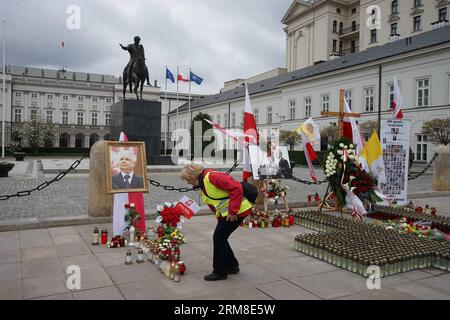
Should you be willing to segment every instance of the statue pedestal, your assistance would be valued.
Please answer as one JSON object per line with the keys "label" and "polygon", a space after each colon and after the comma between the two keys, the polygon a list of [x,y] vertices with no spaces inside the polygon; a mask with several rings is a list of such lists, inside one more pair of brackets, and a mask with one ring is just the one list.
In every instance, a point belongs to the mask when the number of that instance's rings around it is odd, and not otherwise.
{"label": "statue pedestal", "polygon": [[450,169],[449,171],[450,163],[450,149],[446,146],[438,146],[436,151],[438,155],[435,161],[433,169],[433,190],[438,191],[450,191]]}
{"label": "statue pedestal", "polygon": [[120,132],[124,132],[130,141],[145,141],[146,155],[148,164],[161,164],[161,102],[154,100],[129,100],[123,100],[111,106],[111,136],[114,140],[118,140]]}
{"label": "statue pedestal", "polygon": [[106,183],[106,172],[105,141],[96,142],[91,148],[90,155],[89,186],[89,202],[88,213],[90,217],[108,217],[112,216],[113,206],[113,195],[106,193],[107,188]]}

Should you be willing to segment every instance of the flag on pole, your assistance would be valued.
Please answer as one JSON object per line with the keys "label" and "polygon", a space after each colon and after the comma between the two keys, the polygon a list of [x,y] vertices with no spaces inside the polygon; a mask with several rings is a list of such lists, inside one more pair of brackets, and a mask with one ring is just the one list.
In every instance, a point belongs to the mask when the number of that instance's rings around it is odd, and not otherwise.
{"label": "flag on pole", "polygon": [[178,71],[177,81],[178,79],[178,81],[189,82],[189,79],[183,76],[184,75],[180,72],[182,71]]}
{"label": "flag on pole", "polygon": [[403,114],[401,109],[404,107],[404,101],[399,88],[397,78],[398,77],[394,76],[394,97],[392,103],[393,115],[393,119],[401,119],[403,118]]}
{"label": "flag on pole", "polygon": [[[143,194],[139,192],[137,193],[118,193],[114,194],[113,215],[113,236],[122,235],[126,229],[128,225],[125,221],[125,217],[127,209],[125,208],[125,204],[134,203],[136,211],[141,215],[141,219],[136,222],[135,228],[141,232],[145,233],[146,229],[145,220],[145,211]],[[121,132],[120,136],[119,141],[129,141],[125,133]]]}
{"label": "flag on pole", "polygon": [[243,147],[243,181],[247,181],[252,175],[252,171],[249,153],[248,144],[257,145],[259,140],[258,135],[255,118],[253,112],[251,105],[250,99],[247,86],[245,88],[245,95],[244,118],[244,138],[245,144]]}
{"label": "flag on pole", "polygon": [[[352,117],[344,117],[343,122],[343,129],[344,137],[346,137],[356,146],[357,154],[361,154],[361,152],[364,146],[364,143],[362,139],[358,124],[357,124],[355,119]],[[345,113],[350,113],[352,112],[349,106],[346,98],[344,96],[345,108]]]}
{"label": "flag on pole", "polygon": [[175,83],[175,80],[172,72],[166,67],[166,79],[170,80],[173,83]]}
{"label": "flag on pole", "polygon": [[194,81],[197,85],[201,85],[201,84],[203,80],[204,79],[196,75],[191,71],[190,72],[190,81]]}
{"label": "flag on pole", "polygon": [[372,173],[376,177],[378,181],[378,185],[386,181],[385,174],[385,169],[383,157],[383,152],[381,143],[376,132],[374,132],[370,138],[367,143],[364,147],[359,158],[362,168],[367,171]]}
{"label": "flag on pole", "polygon": [[203,119],[209,124],[212,125],[213,128],[218,130],[222,132],[222,133],[236,141],[241,144],[244,145],[238,137],[238,136],[239,135],[235,134],[226,128],[223,127],[218,124],[207,119]]}
{"label": "flag on pole", "polygon": [[295,130],[301,135],[303,144],[305,157],[307,162],[310,173],[313,181],[317,181],[317,176],[314,169],[312,162],[313,161],[318,159],[318,157],[314,150],[314,144],[320,144],[320,132],[318,127],[315,123],[311,117]]}

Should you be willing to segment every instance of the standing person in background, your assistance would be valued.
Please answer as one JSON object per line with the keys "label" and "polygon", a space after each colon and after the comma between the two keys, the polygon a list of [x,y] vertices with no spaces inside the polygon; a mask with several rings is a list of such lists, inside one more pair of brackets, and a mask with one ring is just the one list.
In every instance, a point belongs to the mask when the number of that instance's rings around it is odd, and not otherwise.
{"label": "standing person in background", "polygon": [[243,188],[240,182],[236,181],[228,174],[207,169],[199,165],[186,165],[180,173],[180,177],[189,184],[200,189],[199,191],[203,200],[215,214],[217,219],[217,223],[213,237],[213,272],[203,277],[207,281],[226,280],[228,274],[236,274],[240,271],[238,262],[229,244],[228,239],[233,232],[237,229],[246,216],[252,212],[252,204],[243,194]]}

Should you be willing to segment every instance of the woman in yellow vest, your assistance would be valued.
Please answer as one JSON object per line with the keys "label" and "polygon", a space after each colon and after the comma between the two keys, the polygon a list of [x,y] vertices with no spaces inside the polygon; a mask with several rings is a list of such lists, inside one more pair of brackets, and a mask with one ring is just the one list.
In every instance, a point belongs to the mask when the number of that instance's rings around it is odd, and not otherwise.
{"label": "woman in yellow vest", "polygon": [[228,174],[207,169],[199,165],[186,165],[180,173],[180,177],[189,184],[195,187],[199,187],[199,191],[203,201],[215,214],[218,221],[213,236],[213,272],[203,278],[207,281],[214,281],[227,279],[227,274],[237,274],[239,271],[239,264],[228,242],[229,237],[239,226],[246,216],[252,212],[252,203],[244,197],[242,185]]}

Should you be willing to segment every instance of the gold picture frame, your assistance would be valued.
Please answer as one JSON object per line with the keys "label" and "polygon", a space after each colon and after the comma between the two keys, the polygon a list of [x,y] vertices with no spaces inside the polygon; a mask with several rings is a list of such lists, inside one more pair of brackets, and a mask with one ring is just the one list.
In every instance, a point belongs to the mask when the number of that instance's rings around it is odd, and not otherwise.
{"label": "gold picture frame", "polygon": [[146,152],[144,142],[129,142],[107,141],[105,143],[105,157],[107,189],[107,193],[120,193],[139,192],[148,193],[147,167]]}

